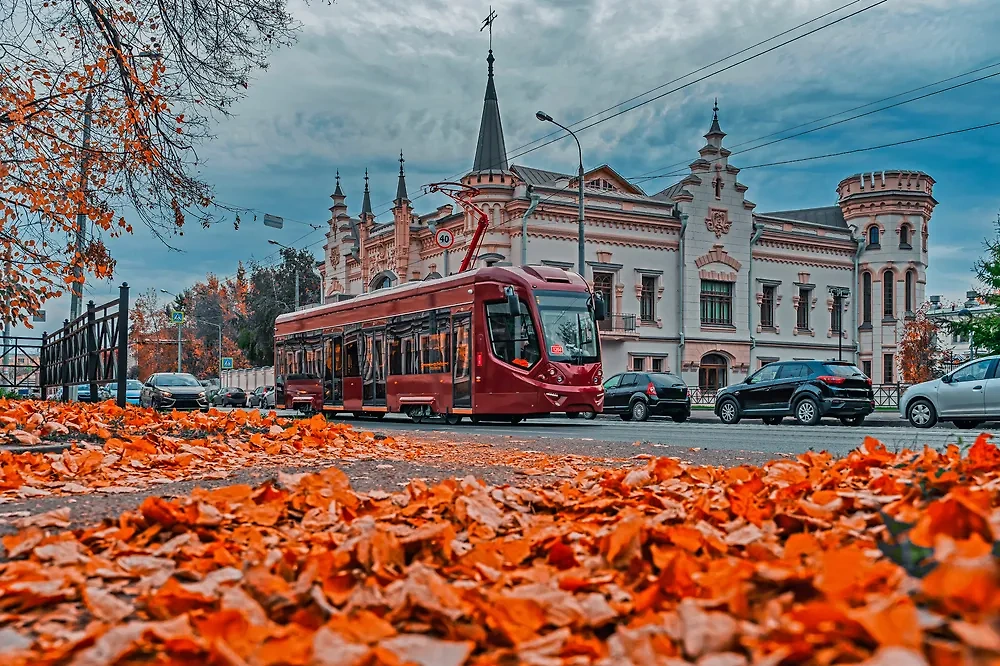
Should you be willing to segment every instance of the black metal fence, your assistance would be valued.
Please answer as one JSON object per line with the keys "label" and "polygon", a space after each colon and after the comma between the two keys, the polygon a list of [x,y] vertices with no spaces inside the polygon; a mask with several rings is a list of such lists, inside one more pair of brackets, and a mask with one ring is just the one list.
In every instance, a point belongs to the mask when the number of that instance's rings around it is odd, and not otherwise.
{"label": "black metal fence", "polygon": [[73,386],[89,385],[89,401],[99,401],[99,386],[109,383],[117,383],[116,403],[123,408],[126,403],[126,383],[128,356],[128,332],[129,286],[123,282],[118,298],[101,305],[88,302],[86,312],[73,321],[65,320],[63,327],[51,334],[44,334],[39,338],[12,336],[0,347],[11,348],[13,363],[10,354],[0,355],[0,388],[7,388],[20,392],[27,390],[30,395],[37,391],[38,397],[47,398],[52,389],[61,389],[58,393],[60,399],[68,400]]}

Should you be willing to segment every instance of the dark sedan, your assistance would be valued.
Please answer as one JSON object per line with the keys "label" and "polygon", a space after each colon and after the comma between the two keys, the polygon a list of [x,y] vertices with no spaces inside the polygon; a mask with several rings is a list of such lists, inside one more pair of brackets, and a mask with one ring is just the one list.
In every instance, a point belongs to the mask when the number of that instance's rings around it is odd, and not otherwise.
{"label": "dark sedan", "polygon": [[687,385],[680,377],[665,373],[628,372],[612,376],[604,382],[605,395],[603,412],[617,414],[625,421],[645,421],[650,416],[668,416],[676,422],[685,422],[691,415],[691,400]]}
{"label": "dark sedan", "polygon": [[247,405],[247,396],[244,390],[238,387],[223,387],[213,396],[212,403],[215,406],[220,406],[224,407],[228,406],[239,407],[243,407]]}
{"label": "dark sedan", "polygon": [[197,410],[208,411],[208,402],[204,388],[194,376],[186,373],[157,373],[150,376],[145,382],[141,391],[139,401],[141,406],[157,409]]}
{"label": "dark sedan", "polygon": [[860,426],[866,417],[874,411],[874,398],[871,380],[850,362],[798,360],[771,363],[747,378],[744,382],[724,388],[717,394],[715,413],[725,424],[736,424],[743,418],[762,418],[765,424],[777,425],[787,416],[792,416],[802,425],[815,425],[824,417],[839,418],[845,425]]}

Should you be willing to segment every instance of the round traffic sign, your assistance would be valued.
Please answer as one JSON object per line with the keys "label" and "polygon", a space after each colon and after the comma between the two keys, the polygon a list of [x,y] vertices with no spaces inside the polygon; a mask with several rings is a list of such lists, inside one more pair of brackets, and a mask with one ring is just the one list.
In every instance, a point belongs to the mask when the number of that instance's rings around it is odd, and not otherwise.
{"label": "round traffic sign", "polygon": [[453,246],[455,239],[454,235],[450,230],[444,229],[438,229],[435,235],[435,240],[438,246],[443,249],[448,249]]}

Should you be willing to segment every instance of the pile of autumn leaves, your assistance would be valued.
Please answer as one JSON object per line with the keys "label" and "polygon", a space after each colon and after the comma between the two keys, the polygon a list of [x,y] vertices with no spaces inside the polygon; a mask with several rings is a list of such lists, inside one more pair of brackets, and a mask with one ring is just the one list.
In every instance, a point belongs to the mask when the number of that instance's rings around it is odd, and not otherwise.
{"label": "pile of autumn leaves", "polygon": [[66,517],[57,513],[26,518],[21,532],[2,538],[7,559],[0,564],[0,662],[6,666],[164,664],[328,666],[507,664],[639,664],[717,666],[863,663],[885,665],[1000,663],[1000,451],[983,435],[968,449],[890,453],[873,439],[842,460],[816,452],[754,468],[695,467],[664,457],[630,470],[589,470],[575,478],[531,487],[488,487],[471,478],[431,486],[415,481],[399,493],[355,492],[339,469],[312,475],[281,475],[264,485],[198,490],[183,499],[147,498],[136,511],[86,529],[58,532]]}

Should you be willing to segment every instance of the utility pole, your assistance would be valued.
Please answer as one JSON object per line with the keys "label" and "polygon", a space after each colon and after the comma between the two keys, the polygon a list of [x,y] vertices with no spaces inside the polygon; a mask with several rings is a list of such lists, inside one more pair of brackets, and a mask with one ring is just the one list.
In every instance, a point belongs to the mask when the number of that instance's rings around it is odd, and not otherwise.
{"label": "utility pole", "polygon": [[851,294],[850,289],[842,287],[831,287],[830,290],[834,298],[834,307],[837,313],[838,354],[838,360],[843,361],[843,299]]}
{"label": "utility pole", "polygon": [[528,192],[530,203],[522,218],[521,253],[520,251],[521,266],[527,265],[528,219],[534,212],[540,200],[540,195],[536,194],[532,191],[532,187],[528,185]]}
{"label": "utility pole", "polygon": [[294,305],[295,311],[299,311],[300,299],[300,279],[299,272],[297,269],[295,272],[295,284]]}
{"label": "utility pole", "polygon": [[[73,271],[74,280],[71,291],[71,299],[70,320],[74,321],[81,315],[83,288],[83,269],[82,258],[87,240],[87,216],[84,210],[85,202],[82,201],[77,215],[75,235],[75,252],[79,257]],[[81,188],[82,197],[85,198],[88,184],[88,176],[89,146],[91,135],[93,97],[92,92],[88,91],[85,101],[84,116],[84,126],[82,142],[81,177]]]}

